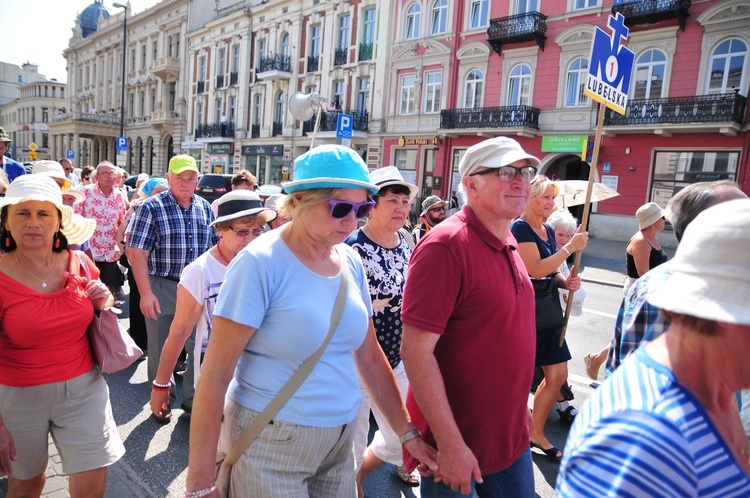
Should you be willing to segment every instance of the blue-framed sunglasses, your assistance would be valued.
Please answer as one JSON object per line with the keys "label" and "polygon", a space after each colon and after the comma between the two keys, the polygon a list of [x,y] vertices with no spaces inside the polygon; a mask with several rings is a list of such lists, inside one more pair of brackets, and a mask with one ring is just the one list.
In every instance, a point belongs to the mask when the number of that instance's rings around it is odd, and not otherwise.
{"label": "blue-framed sunglasses", "polygon": [[352,210],[355,210],[356,218],[364,218],[372,209],[375,205],[375,202],[369,199],[365,202],[359,204],[341,200],[329,199],[327,201],[331,208],[330,213],[331,217],[338,219],[342,219],[349,215]]}

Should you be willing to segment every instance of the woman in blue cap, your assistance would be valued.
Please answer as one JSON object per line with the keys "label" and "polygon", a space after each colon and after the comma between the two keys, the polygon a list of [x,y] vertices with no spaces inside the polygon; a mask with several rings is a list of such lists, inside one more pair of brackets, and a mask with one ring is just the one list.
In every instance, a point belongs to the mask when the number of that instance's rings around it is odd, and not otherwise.
{"label": "woman in blue cap", "polygon": [[267,233],[241,251],[231,263],[219,293],[211,335],[196,392],[191,426],[190,451],[186,497],[216,496],[215,449],[227,454],[253,419],[259,415],[301,365],[326,339],[341,282],[346,282],[343,313],[330,341],[308,377],[233,465],[229,490],[230,496],[254,497],[267,496],[356,497],[353,427],[362,397],[357,373],[410,452],[416,451],[425,469],[436,470],[435,452],[421,440],[403,405],[392,371],[374,334],[368,282],[359,255],[342,242],[356,228],[358,219],[366,216],[375,204],[370,198],[379,188],[370,182],[367,167],[356,151],[337,145],[321,145],[295,159],[294,180],[283,184],[288,196],[281,210],[292,214],[292,221],[279,229]]}

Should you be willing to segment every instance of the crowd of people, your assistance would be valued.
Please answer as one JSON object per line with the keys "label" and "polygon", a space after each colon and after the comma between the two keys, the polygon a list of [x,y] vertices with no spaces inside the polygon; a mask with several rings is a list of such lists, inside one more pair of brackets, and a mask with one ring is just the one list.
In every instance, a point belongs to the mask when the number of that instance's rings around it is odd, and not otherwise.
{"label": "crowd of people", "polygon": [[[106,381],[95,364],[86,333],[93,316],[104,308],[123,305],[126,274],[130,293],[130,334],[145,353],[153,419],[167,425],[178,400],[176,370],[186,360],[179,407],[191,416],[186,498],[218,496],[222,486],[234,497],[315,496],[363,497],[362,479],[387,462],[404,483],[421,487],[421,496],[535,496],[532,449],[561,464],[556,487],[560,496],[747,496],[750,492],[750,462],[737,393],[750,388],[744,353],[750,345],[750,318],[745,303],[750,275],[742,250],[750,243],[750,199],[732,182],[699,183],[684,188],[664,208],[649,202],[635,213],[640,230],[627,245],[628,279],[611,346],[584,359],[593,378],[606,359],[608,378],[579,409],[570,404],[567,363],[572,357],[562,333],[566,304],[580,316],[584,295],[578,269],[567,264],[573,254],[586,248],[590,236],[567,211],[556,209],[557,182],[537,173],[541,163],[512,139],[497,136],[468,148],[459,165],[461,206],[454,192],[447,201],[432,194],[421,201],[418,224],[411,228],[408,218],[419,189],[391,165],[370,171],[356,151],[337,145],[319,145],[295,159],[293,181],[283,182],[284,193],[261,199],[255,177],[243,170],[232,179],[233,190],[211,204],[194,193],[200,170],[192,156],[174,155],[163,179],[141,174],[132,192],[122,186],[128,174],[107,161],[76,173],[70,161],[39,161],[30,175],[6,168],[5,196],[0,199],[0,439],[0,473],[8,475],[9,496],[39,496],[44,486],[50,434],[59,451],[72,496],[104,496],[107,468],[125,453],[112,413]],[[544,434],[553,408],[564,423],[573,423],[566,445],[557,449]],[[657,236],[669,221],[680,243],[675,259],[668,261]],[[217,454],[237,456],[226,482],[217,478]],[[91,280],[81,275],[78,250],[83,252]],[[371,411],[379,429],[368,446]],[[38,316],[31,335],[26,317]]]}

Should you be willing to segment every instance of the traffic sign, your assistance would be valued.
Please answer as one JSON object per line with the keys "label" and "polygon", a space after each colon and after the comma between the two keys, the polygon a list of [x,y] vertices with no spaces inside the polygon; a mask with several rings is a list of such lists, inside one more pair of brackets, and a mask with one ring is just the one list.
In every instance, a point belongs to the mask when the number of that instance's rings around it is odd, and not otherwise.
{"label": "traffic sign", "polygon": [[28,147],[31,151],[36,151],[38,147],[36,143],[32,142]]}
{"label": "traffic sign", "polygon": [[621,43],[628,38],[629,29],[624,25],[624,16],[619,12],[614,16],[609,16],[608,27],[613,31],[611,36],[600,28],[596,27],[590,55],[589,73],[584,93],[588,96],[621,114],[625,114],[634,58],[634,53]]}
{"label": "traffic sign", "polygon": [[128,138],[126,137],[117,137],[116,142],[116,150],[119,151],[127,151],[128,147]]}
{"label": "traffic sign", "polygon": [[28,153],[29,155],[29,159],[33,161],[37,160],[38,156],[38,152],[32,150]]}
{"label": "traffic sign", "polygon": [[337,118],[336,135],[339,138],[347,138],[351,139],[353,131],[353,116],[348,114],[339,113]]}
{"label": "traffic sign", "polygon": [[75,158],[75,151],[72,149],[68,149],[66,152],[66,158],[71,160]]}

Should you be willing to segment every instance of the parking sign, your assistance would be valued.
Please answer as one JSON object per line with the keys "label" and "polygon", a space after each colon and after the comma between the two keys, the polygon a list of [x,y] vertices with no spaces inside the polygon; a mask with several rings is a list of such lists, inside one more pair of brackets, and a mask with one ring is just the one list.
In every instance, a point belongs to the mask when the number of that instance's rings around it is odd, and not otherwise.
{"label": "parking sign", "polygon": [[72,149],[68,149],[66,152],[66,158],[71,160],[75,158],[75,151]]}
{"label": "parking sign", "polygon": [[336,136],[339,138],[346,138],[351,139],[353,130],[353,116],[348,114],[339,113],[337,119]]}
{"label": "parking sign", "polygon": [[628,38],[629,29],[624,25],[624,16],[618,12],[616,16],[609,16],[608,27],[613,31],[611,36],[599,27],[596,28],[591,50],[588,79],[584,92],[588,96],[621,114],[625,114],[634,57],[634,53],[621,43]]}
{"label": "parking sign", "polygon": [[117,137],[116,142],[116,150],[119,151],[127,151],[128,145],[128,138],[126,137]]}

